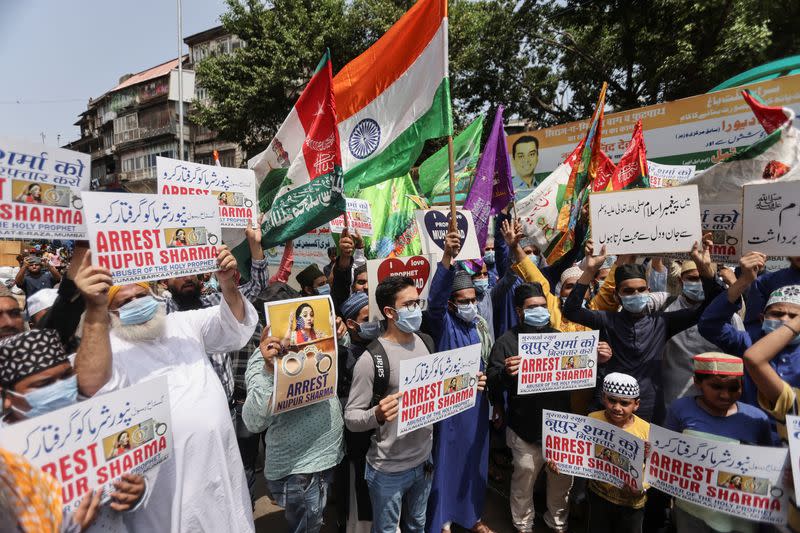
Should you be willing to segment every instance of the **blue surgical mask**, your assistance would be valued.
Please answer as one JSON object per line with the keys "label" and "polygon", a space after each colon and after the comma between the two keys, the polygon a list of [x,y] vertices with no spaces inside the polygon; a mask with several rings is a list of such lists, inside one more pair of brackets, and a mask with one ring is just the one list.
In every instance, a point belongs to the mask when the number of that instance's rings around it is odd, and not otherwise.
{"label": "blue surgical mask", "polygon": [[409,309],[404,307],[397,310],[398,316],[397,320],[395,322],[398,328],[402,331],[408,333],[412,333],[418,331],[421,325],[422,319],[422,309],[418,306],[413,309]]}
{"label": "blue surgical mask", "polygon": [[25,394],[20,394],[9,390],[8,393],[25,399],[30,407],[29,411],[23,411],[13,406],[11,408],[16,412],[26,418],[30,419],[76,403],[77,397],[77,376],[74,375],[70,377],[56,382],[41,388],[33,390]]}
{"label": "blue surgical mask", "polygon": [[[765,319],[762,324],[762,330],[766,335],[774,331],[783,326],[784,322],[780,320],[772,319]],[[788,344],[792,345],[800,344],[800,335],[796,335]]]}
{"label": "blue surgical mask", "polygon": [[488,290],[489,284],[489,278],[480,278],[472,281],[476,290],[480,294],[484,294]]}
{"label": "blue surgical mask", "polygon": [[534,265],[535,265],[538,267],[540,264],[540,256],[533,254],[532,254],[528,256],[530,258]]}
{"label": "blue surgical mask", "polygon": [[317,294],[320,295],[329,295],[331,291],[330,285],[326,283],[316,288]]}
{"label": "blue surgical mask", "polygon": [[550,321],[550,313],[546,307],[534,307],[536,308],[524,309],[524,323],[533,327],[542,327],[547,325]]}
{"label": "blue surgical mask", "polygon": [[381,323],[378,321],[370,321],[372,322],[360,323],[358,326],[358,336],[366,340],[371,340],[375,339],[379,337],[381,333]]}
{"label": "blue surgical mask", "polygon": [[120,321],[123,325],[136,325],[145,323],[152,319],[157,312],[161,304],[151,294],[131,301],[121,306],[118,310]]}
{"label": "blue surgical mask", "polygon": [[471,304],[456,305],[456,315],[464,321],[468,323],[472,323],[477,316],[477,308],[476,304],[469,303]]}
{"label": "blue surgical mask", "polygon": [[489,250],[491,251],[486,251],[484,256],[483,258],[485,262],[489,265],[494,265],[495,263],[495,251],[493,250]]}
{"label": "blue surgical mask", "polygon": [[693,301],[699,302],[704,300],[705,296],[702,282],[691,282],[687,281],[683,283],[683,294],[688,298]]}
{"label": "blue surgical mask", "polygon": [[627,311],[631,313],[640,313],[645,310],[650,299],[648,293],[630,295],[621,297],[622,307]]}

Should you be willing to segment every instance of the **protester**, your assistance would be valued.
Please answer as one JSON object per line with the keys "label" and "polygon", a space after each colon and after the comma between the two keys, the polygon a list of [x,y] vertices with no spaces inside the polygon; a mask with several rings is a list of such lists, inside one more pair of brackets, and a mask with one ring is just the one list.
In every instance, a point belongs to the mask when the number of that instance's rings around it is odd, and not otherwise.
{"label": "protester", "polygon": [[[244,473],[224,392],[206,354],[237,350],[246,344],[257,324],[257,314],[235,285],[236,261],[224,245],[219,249],[217,278],[223,295],[219,305],[204,309],[172,313],[167,321],[165,305],[157,300],[145,282],[111,287],[110,271],[86,265],[87,274],[80,277],[80,287],[87,305],[82,341],[75,362],[80,392],[87,396],[115,391],[160,375],[168,376],[174,452],[161,466],[152,484],[152,497],[130,518],[136,531],[180,531],[195,530],[218,531],[253,531],[252,511]],[[214,468],[198,468],[199,461]]]}
{"label": "protester", "polygon": [[243,410],[243,419],[248,429],[255,434],[266,430],[264,473],[269,491],[279,506],[284,508],[289,533],[318,533],[321,527],[329,489],[332,482],[334,469],[344,455],[342,407],[336,398],[278,414],[272,413],[272,396],[275,388],[274,371],[275,358],[282,354],[281,339],[269,335],[265,327],[259,348],[255,351],[249,361],[246,375],[247,395]]}
{"label": "protester", "polygon": [[332,271],[337,259],[337,249],[334,245],[333,247],[328,247],[327,252],[327,256],[329,261],[330,262],[323,267],[323,273],[326,278],[330,279]]}
{"label": "protester", "polygon": [[[349,297],[352,292],[367,290],[366,260],[364,253],[364,242],[357,230],[352,234],[345,228],[339,239],[339,254],[334,263],[329,277],[331,281],[331,294],[335,309],[339,309],[342,303]],[[357,269],[359,273],[355,274]]]}
{"label": "protester", "polygon": [[[696,324],[707,302],[694,309],[690,308],[677,311],[646,313],[649,299],[646,274],[642,265],[628,264],[617,267],[615,273],[616,294],[622,305],[622,311],[597,311],[583,308],[582,303],[589,285],[606,259],[604,247],[598,256],[592,256],[586,260],[586,269],[573,289],[564,306],[564,315],[570,320],[592,329],[603,330],[614,354],[607,364],[607,371],[625,373],[637,378],[641,392],[639,416],[646,421],[658,421],[664,414],[659,410],[662,403],[662,383],[660,357],[669,338]],[[701,273],[705,293],[712,298],[722,290],[716,283],[711,268],[710,253],[711,241],[707,239],[701,251],[700,245],[696,242],[691,253]]]}
{"label": "protester", "polygon": [[29,318],[29,323],[31,328],[35,328],[44,317],[53,305],[58,295],[58,289],[52,288],[46,288],[38,291],[26,301],[26,305]]}
{"label": "protester", "polygon": [[298,274],[297,273],[296,280],[300,287],[303,296],[325,295],[330,294],[331,288],[328,282],[328,278],[319,268],[316,264],[312,263]]}
{"label": "protester", "polygon": [[47,267],[47,271],[42,271],[43,263],[42,258],[36,255],[30,255],[20,262],[20,268],[15,278],[15,283],[24,293],[26,298],[30,298],[38,291],[45,288],[53,288],[61,279],[61,275],[56,268],[45,261],[43,266]]}
{"label": "protester", "polygon": [[[542,442],[542,409],[570,412],[570,391],[560,391],[526,395],[517,395],[517,382],[521,358],[519,354],[518,340],[519,334],[558,332],[551,325],[545,295],[541,285],[534,283],[523,283],[514,290],[514,300],[518,315],[518,325],[513,327],[496,341],[491,353],[488,374],[490,390],[500,389],[505,391],[508,397],[508,413],[506,441],[513,454],[513,469],[509,499],[514,526],[519,532],[526,533],[533,531],[534,515],[533,487],[536,479],[545,463]],[[567,531],[569,512],[569,495],[573,477],[547,471],[547,510],[543,517],[546,525],[556,531]]]}
{"label": "protester", "polygon": [[[753,445],[769,446],[773,444],[769,421],[765,413],[759,409],[739,401],[742,391],[743,362],[741,358],[721,353],[698,354],[693,358],[695,383],[700,392],[697,396],[678,399],[671,406],[664,424],[666,428],[676,432],[699,435],[706,439]],[[719,532],[735,531],[744,533],[760,531],[757,523],[724,513],[717,512],[676,497],[673,511],[674,521],[678,533]]]}
{"label": "protester", "polygon": [[[348,429],[354,432],[373,432],[366,460],[366,478],[373,510],[373,533],[394,533],[402,519],[401,530],[420,533],[425,529],[425,516],[433,469],[431,458],[433,427],[427,426],[401,436],[397,435],[397,418],[399,407],[399,361],[435,352],[432,340],[418,331],[422,321],[422,305],[413,280],[407,277],[388,277],[375,288],[376,302],[386,320],[386,329],[379,338],[368,346],[368,350],[356,363],[350,395],[345,410],[345,422]],[[377,382],[375,361],[377,357],[388,366],[388,383],[384,378]],[[376,383],[384,389],[375,391]],[[379,400],[377,404],[372,401],[376,395]]]}
{"label": "protester", "polygon": [[[0,386],[2,390],[2,407],[3,417],[0,425],[9,425],[39,416],[76,403],[78,394],[77,379],[57,331],[36,329],[0,340]],[[145,479],[140,475],[126,472],[114,485],[115,490],[111,493],[109,502],[98,509],[97,521],[91,530],[98,531],[112,529],[116,531],[127,531],[127,519],[118,513],[125,511],[133,511],[145,501]],[[80,494],[73,494],[74,487],[69,487],[69,499],[78,498]],[[92,497],[88,495],[83,497],[82,502]]]}
{"label": "protester", "polygon": [[747,329],[751,336],[757,336],[761,326],[760,314],[771,294],[779,288],[790,285],[800,285],[800,257],[787,257],[791,266],[772,272],[765,272],[757,277],[747,293],[747,305],[744,320]]}
{"label": "protester", "polygon": [[23,332],[25,328],[23,313],[18,300],[10,291],[4,287],[0,287],[0,339],[14,335]]}
{"label": "protester", "polygon": [[[456,523],[479,533],[492,533],[481,520],[485,501],[488,473],[489,427],[489,404],[484,395],[479,393],[472,408],[435,424],[432,457],[435,465],[427,513],[426,532],[449,532],[451,523]],[[485,371],[493,340],[490,328],[485,319],[478,314],[477,295],[471,274],[455,270],[453,263],[462,248],[458,232],[449,232],[445,238],[443,256],[431,281],[429,306],[423,317],[439,352],[479,344],[481,348],[481,372]],[[465,435],[470,435],[471,446],[460,446]]]}
{"label": "protester", "polygon": [[[629,486],[621,489],[611,484],[591,479],[588,483],[588,507],[586,531],[601,533],[641,533],[644,517],[644,509],[647,496],[645,491]],[[592,412],[587,416],[616,426],[646,442],[649,436],[650,424],[635,415],[640,405],[640,391],[638,381],[630,375],[615,372],[605,376],[602,385],[602,402],[605,410]]]}

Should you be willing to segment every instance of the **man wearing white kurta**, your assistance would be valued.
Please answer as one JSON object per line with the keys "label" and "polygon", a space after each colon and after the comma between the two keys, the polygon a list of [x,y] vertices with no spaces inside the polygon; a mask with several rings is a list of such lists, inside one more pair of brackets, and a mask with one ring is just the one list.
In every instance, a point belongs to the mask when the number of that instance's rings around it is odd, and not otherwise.
{"label": "man wearing white kurta", "polygon": [[236,261],[224,247],[217,257],[219,269],[217,276],[223,296],[220,305],[206,309],[173,313],[166,319],[164,304],[154,298],[146,283],[112,286],[110,272],[85,264],[76,281],[87,301],[81,349],[75,362],[81,393],[89,396],[113,391],[162,375],[168,376],[174,451],[172,457],[147,477],[152,491],[147,504],[127,517],[135,531],[210,532],[245,532],[254,530],[250,498],[225,394],[206,353],[238,351],[250,339],[258,320],[255,309],[240,293],[234,280]]}

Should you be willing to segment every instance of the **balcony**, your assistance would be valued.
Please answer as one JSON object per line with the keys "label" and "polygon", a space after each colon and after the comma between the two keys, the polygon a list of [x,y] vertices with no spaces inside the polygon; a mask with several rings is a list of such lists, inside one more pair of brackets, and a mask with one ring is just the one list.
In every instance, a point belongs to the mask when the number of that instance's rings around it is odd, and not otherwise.
{"label": "balcony", "polygon": [[[114,133],[114,143],[115,145],[168,134],[174,135],[178,135],[178,123],[171,123],[162,127],[152,128],[138,128],[118,133]],[[187,137],[188,139],[189,129],[187,126],[184,133],[186,139]]]}
{"label": "balcony", "polygon": [[156,166],[127,172],[117,173],[121,182],[134,182],[148,180],[156,180]]}

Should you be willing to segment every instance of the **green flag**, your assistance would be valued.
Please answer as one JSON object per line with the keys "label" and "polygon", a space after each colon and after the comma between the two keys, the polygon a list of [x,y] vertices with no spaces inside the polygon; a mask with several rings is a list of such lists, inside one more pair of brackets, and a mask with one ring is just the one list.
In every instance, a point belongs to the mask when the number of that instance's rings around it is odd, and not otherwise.
{"label": "green flag", "polygon": [[361,190],[356,197],[366,200],[370,203],[372,213],[373,231],[373,237],[365,237],[365,248],[367,257],[371,259],[393,256],[409,256],[421,253],[421,247],[416,223],[414,217],[414,211],[421,208],[410,197],[418,194],[410,176],[408,175],[385,181]]}
{"label": "green flag", "polygon": [[[480,154],[480,144],[484,123],[484,115],[477,118],[453,140],[453,145],[456,185],[455,189],[457,202],[461,204],[466,199]],[[449,203],[449,172],[448,149],[444,146],[420,165],[419,170],[419,183],[421,192],[431,204]]]}

